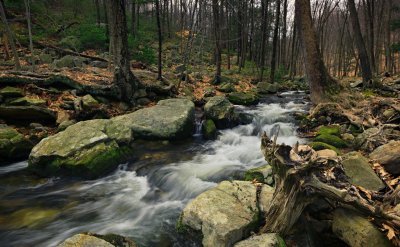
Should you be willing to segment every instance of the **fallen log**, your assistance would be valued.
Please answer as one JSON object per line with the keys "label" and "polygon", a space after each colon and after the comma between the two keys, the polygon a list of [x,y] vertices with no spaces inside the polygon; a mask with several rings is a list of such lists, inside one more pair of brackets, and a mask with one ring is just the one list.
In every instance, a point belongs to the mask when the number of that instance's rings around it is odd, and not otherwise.
{"label": "fallen log", "polygon": [[62,55],[71,55],[78,56],[86,58],[93,60],[105,62],[108,62],[108,60],[103,58],[92,56],[81,53],[76,52],[58,47],[54,46],[50,44],[46,44],[36,41],[35,40],[34,44],[42,48],[48,48],[56,51]]}
{"label": "fallen log", "polygon": [[335,155],[329,156],[323,155],[306,145],[297,145],[291,147],[284,144],[279,145],[265,134],[263,132],[261,147],[266,160],[272,166],[275,177],[275,190],[273,198],[265,215],[265,224],[261,232],[279,233],[284,236],[288,234],[294,224],[298,220],[306,206],[317,200],[322,198],[328,201],[336,207],[351,208],[366,216],[373,218],[376,225],[381,228],[388,226],[397,234],[390,240],[396,245],[400,243],[398,233],[400,229],[400,214],[393,209],[399,201],[400,197],[399,188],[397,184],[397,189],[386,192],[373,192],[356,186],[350,183],[348,178],[344,172],[341,157]]}

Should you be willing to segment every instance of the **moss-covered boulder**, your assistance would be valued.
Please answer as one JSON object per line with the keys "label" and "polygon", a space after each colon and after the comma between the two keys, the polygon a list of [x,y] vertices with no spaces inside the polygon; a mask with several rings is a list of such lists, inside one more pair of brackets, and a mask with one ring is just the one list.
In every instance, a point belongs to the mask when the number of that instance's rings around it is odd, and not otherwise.
{"label": "moss-covered boulder", "polygon": [[136,243],[132,240],[126,237],[114,234],[109,234],[103,235],[91,233],[81,233],[72,236],[61,243],[56,247],[78,247],[76,246],[85,247],[123,247],[121,246],[128,247],[137,247]]}
{"label": "moss-covered boulder", "polygon": [[41,175],[49,175],[62,173],[88,177],[98,177],[110,171],[129,157],[132,151],[130,145],[135,138],[150,139],[173,140],[186,138],[192,135],[194,118],[194,104],[188,100],[180,99],[161,100],[156,106],[139,110],[130,114],[124,115],[110,119],[99,119],[80,122],[69,127],[65,130],[42,140],[39,144],[34,147],[29,157],[29,167],[34,171]]}
{"label": "moss-covered boulder", "polygon": [[21,106],[46,106],[47,104],[48,103],[44,100],[39,98],[28,97],[26,96],[14,100],[9,103],[8,104],[8,105]]}
{"label": "moss-covered boulder", "polygon": [[206,104],[205,103],[204,109],[205,115],[207,119],[213,120],[217,128],[222,129],[235,126],[238,124],[237,121],[237,117],[235,113],[234,106],[223,96],[216,96],[211,98],[210,98]]}
{"label": "moss-covered boulder", "polygon": [[241,105],[254,105],[258,103],[259,101],[259,99],[257,95],[251,92],[234,92],[227,95],[228,99],[228,100],[234,104]]}
{"label": "moss-covered boulder", "polygon": [[320,150],[329,149],[334,151],[338,154],[340,154],[340,151],[335,147],[326,143],[320,142],[311,142],[313,143],[309,143],[309,147],[310,145],[314,150],[318,151]]}
{"label": "moss-covered boulder", "polygon": [[330,126],[323,126],[318,129],[317,134],[318,135],[334,135],[340,137],[340,126],[336,125],[332,125]]}
{"label": "moss-covered boulder", "polygon": [[264,234],[258,235],[254,235],[250,237],[235,244],[234,247],[286,247],[286,245],[284,241],[278,234],[274,233],[266,233]]}
{"label": "moss-covered boulder", "polygon": [[202,123],[202,131],[204,139],[211,140],[216,138],[217,136],[217,129],[213,121],[214,120],[208,119]]}
{"label": "moss-covered boulder", "polygon": [[33,143],[16,130],[8,126],[0,126],[0,164],[5,163],[9,161],[21,159],[28,157],[29,153],[33,146]]}
{"label": "moss-covered boulder", "polygon": [[275,83],[274,84],[267,82],[259,82],[257,85],[257,92],[260,94],[272,94],[277,93],[279,89],[279,85]]}
{"label": "moss-covered boulder", "polygon": [[250,181],[257,180],[258,182],[265,183],[269,185],[271,185],[273,184],[273,180],[272,167],[269,165],[265,165],[263,166],[251,169],[247,171],[246,172],[244,178],[245,181]]}
{"label": "moss-covered boulder", "polygon": [[195,116],[195,109],[194,104],[192,101],[185,99],[168,99],[159,101],[158,104],[152,107],[141,109],[132,113],[113,118],[110,127],[117,129],[121,127],[128,128],[132,130],[134,137],[142,139],[159,140],[175,140],[188,138],[193,135]]}
{"label": "moss-covered boulder", "polygon": [[340,208],[334,211],[332,228],[334,233],[341,239],[345,242],[350,246],[355,247],[388,247],[393,246],[383,233],[378,229],[366,218],[349,209],[344,209]]}
{"label": "moss-covered boulder", "polygon": [[334,135],[328,134],[321,134],[314,138],[314,142],[320,142],[328,144],[333,146],[337,148],[344,148],[348,146],[346,142],[344,141],[339,137]]}
{"label": "moss-covered boulder", "polygon": [[29,165],[31,169],[41,175],[49,175],[63,173],[88,177],[97,177],[111,170],[122,161],[127,150],[119,146],[121,144],[125,142],[129,143],[132,139],[128,138],[124,139],[112,132],[108,132],[106,127],[110,120],[100,120],[91,120],[78,123],[69,127],[64,131],[50,137],[44,139],[37,145],[33,148],[29,158]]}
{"label": "moss-covered boulder", "polygon": [[223,181],[215,188],[205,191],[190,202],[183,211],[178,223],[181,230],[194,231],[201,231],[203,237],[202,244],[206,247],[220,247],[231,246],[238,241],[249,236],[251,231],[257,229],[260,223],[260,204],[269,202],[272,198],[273,192],[273,188],[263,184],[260,196],[260,201],[257,200],[257,188],[251,181]]}
{"label": "moss-covered boulder", "polygon": [[82,105],[84,109],[90,109],[90,108],[99,106],[99,102],[95,99],[89,94],[82,97]]}
{"label": "moss-covered boulder", "polygon": [[343,156],[343,162],[342,162],[344,169],[346,175],[348,176],[351,183],[356,185],[361,186],[369,190],[378,191],[385,188],[385,184],[381,180],[376,174],[366,158],[361,154],[357,152],[350,152]]}
{"label": "moss-covered boulder", "polygon": [[4,88],[0,90],[0,95],[4,98],[14,98],[23,96],[23,90],[19,88],[7,86],[7,87]]}

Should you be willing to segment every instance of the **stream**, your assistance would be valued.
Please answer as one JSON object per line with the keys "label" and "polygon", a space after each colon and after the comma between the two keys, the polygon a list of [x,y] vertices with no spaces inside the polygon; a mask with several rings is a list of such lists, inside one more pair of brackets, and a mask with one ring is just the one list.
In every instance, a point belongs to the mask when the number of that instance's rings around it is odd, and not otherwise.
{"label": "stream", "polygon": [[240,178],[249,169],[266,164],[261,152],[259,135],[263,130],[269,133],[276,125],[280,125],[278,142],[291,145],[304,141],[296,135],[296,127],[292,116],[293,112],[304,112],[309,108],[304,98],[305,94],[296,92],[286,92],[281,97],[271,96],[262,100],[257,106],[247,107],[237,106],[237,109],[253,116],[253,123],[221,131],[217,139],[212,141],[202,140],[200,127],[191,140],[177,143],[159,142],[139,142],[135,144],[136,154],[132,162],[120,165],[116,171],[105,177],[95,180],[56,177],[48,178],[39,178],[26,172],[27,162],[21,162],[0,168],[0,246],[54,246],[74,234],[87,231],[103,234],[113,233],[131,237],[141,246],[200,246],[197,242],[188,239],[176,232],[175,225],[180,213],[188,202],[202,192],[215,186],[219,181]]}

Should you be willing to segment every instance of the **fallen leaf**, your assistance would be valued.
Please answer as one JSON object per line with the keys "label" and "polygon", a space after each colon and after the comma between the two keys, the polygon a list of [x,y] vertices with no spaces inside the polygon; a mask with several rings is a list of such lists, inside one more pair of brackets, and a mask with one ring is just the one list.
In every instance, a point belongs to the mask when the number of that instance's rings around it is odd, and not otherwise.
{"label": "fallen leaf", "polygon": [[387,238],[390,240],[392,240],[395,236],[396,235],[394,229],[390,226],[383,223],[383,225],[382,223],[384,229],[388,231],[387,234]]}
{"label": "fallen leaf", "polygon": [[361,186],[357,186],[357,188],[365,194],[370,201],[372,198],[372,196],[370,192],[368,192],[370,191]]}

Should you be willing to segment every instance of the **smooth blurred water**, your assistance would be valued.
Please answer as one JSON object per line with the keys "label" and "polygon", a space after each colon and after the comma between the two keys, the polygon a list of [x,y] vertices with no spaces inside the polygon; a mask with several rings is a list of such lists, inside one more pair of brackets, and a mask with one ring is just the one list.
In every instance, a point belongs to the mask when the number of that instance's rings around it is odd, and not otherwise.
{"label": "smooth blurred water", "polygon": [[[134,162],[121,165],[118,170],[108,176],[95,180],[64,178],[39,179],[25,172],[26,162],[17,163],[7,167],[0,167],[0,246],[53,246],[76,233],[87,231],[103,234],[114,233],[132,237],[141,246],[198,246],[198,243],[189,240],[175,231],[175,225],[180,213],[189,200],[223,180],[240,177],[247,169],[263,165],[265,162],[260,150],[260,132],[265,131],[270,132],[275,125],[280,125],[279,143],[292,144],[303,141],[296,136],[296,127],[291,116],[293,112],[305,111],[307,104],[302,100],[303,94],[288,93],[282,98],[275,97],[254,107],[238,107],[238,109],[254,116],[253,123],[221,131],[216,141],[204,141],[195,136],[191,142],[175,143],[171,144],[153,143],[138,144],[138,154]],[[55,210],[51,218],[39,218],[36,225],[22,225],[17,223],[48,209]]]}

